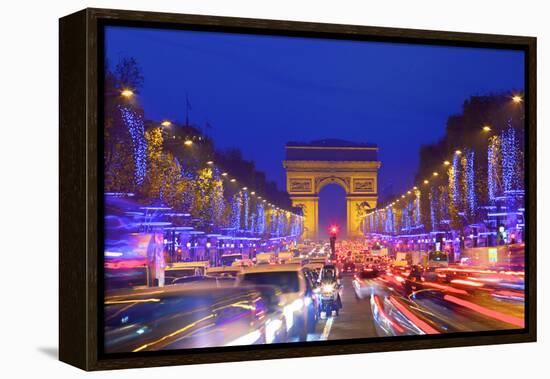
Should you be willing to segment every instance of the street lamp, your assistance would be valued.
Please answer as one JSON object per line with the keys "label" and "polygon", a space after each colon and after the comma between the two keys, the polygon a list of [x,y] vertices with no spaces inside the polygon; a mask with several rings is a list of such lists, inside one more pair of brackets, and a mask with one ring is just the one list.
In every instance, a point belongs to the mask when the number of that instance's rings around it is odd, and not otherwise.
{"label": "street lamp", "polygon": [[449,166],[450,165],[450,161],[446,160],[442,163],[446,166]]}
{"label": "street lamp", "polygon": [[227,172],[223,172],[221,175],[224,177],[225,177],[229,174]]}
{"label": "street lamp", "polygon": [[128,89],[123,89],[120,93],[123,97],[128,98],[130,98],[134,96],[134,92],[132,90]]}
{"label": "street lamp", "polygon": [[235,180],[237,179],[233,178],[229,181],[233,183],[237,181]]}
{"label": "street lamp", "polygon": [[488,125],[484,125],[482,128],[483,131],[485,132],[489,132],[491,131],[491,127]]}
{"label": "street lamp", "polygon": [[208,165],[213,165],[214,163],[214,162],[210,160],[205,163]]}
{"label": "street lamp", "polygon": [[462,153],[462,151],[460,150],[456,150],[455,153],[457,155],[461,155]]}
{"label": "street lamp", "polygon": [[523,100],[523,98],[519,95],[514,95],[512,98],[513,102],[517,104],[517,103],[521,103]]}
{"label": "street lamp", "polygon": [[437,177],[439,175],[438,172],[433,172],[433,176]]}
{"label": "street lamp", "polygon": [[424,184],[428,184],[430,182],[428,180],[424,180],[423,182]]}
{"label": "street lamp", "polygon": [[172,125],[171,121],[167,120],[165,120],[161,122],[161,126],[166,127],[170,127]]}
{"label": "street lamp", "polygon": [[193,143],[193,141],[189,139],[187,139],[184,141],[184,145],[187,146],[191,146]]}

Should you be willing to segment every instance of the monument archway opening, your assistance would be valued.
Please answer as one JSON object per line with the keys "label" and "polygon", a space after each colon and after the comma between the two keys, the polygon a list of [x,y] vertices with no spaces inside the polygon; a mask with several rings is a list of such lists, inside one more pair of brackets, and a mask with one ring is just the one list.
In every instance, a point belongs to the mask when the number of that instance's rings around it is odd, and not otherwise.
{"label": "monument archway opening", "polygon": [[346,214],[346,194],[345,189],[340,185],[333,182],[322,187],[319,192],[319,239],[328,241],[330,234],[330,227],[335,225],[338,229],[338,235],[347,235]]}
{"label": "monument archway opening", "polygon": [[376,208],[378,196],[377,191],[377,174],[381,164],[378,158],[378,147],[372,144],[358,143],[333,139],[326,139],[306,143],[300,142],[289,142],[285,147],[285,159],[282,164],[286,171],[287,187],[293,206],[302,208],[304,218],[304,230],[302,238],[308,240],[319,240],[319,191],[328,184],[337,184],[343,188],[346,194],[346,238],[353,238],[362,237],[362,223],[364,219],[364,214],[370,209]]}

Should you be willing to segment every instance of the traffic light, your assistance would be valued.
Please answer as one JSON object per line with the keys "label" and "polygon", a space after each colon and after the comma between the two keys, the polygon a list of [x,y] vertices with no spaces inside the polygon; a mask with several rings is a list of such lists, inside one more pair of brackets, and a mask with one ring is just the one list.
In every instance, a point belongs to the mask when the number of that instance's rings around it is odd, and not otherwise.
{"label": "traffic light", "polygon": [[338,228],[336,225],[332,225],[329,229],[330,235],[330,240],[329,238],[330,243],[331,255],[331,259],[335,259],[336,255],[335,248],[336,237],[338,232]]}

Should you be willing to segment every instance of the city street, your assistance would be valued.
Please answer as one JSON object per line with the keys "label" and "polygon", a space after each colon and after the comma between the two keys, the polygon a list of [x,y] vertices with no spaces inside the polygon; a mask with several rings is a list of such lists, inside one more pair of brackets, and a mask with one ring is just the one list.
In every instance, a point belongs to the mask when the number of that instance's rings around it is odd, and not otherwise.
{"label": "city street", "polygon": [[[446,332],[468,332],[507,329],[523,327],[523,292],[503,291],[509,298],[504,301],[483,292],[471,294],[466,300],[450,295],[444,300],[444,293],[456,290],[459,294],[462,289],[449,286],[441,292],[428,290],[429,286],[419,290],[412,301],[402,295],[400,282],[391,281],[391,277],[383,276],[369,282],[369,286],[373,296],[380,298],[385,307],[389,308],[386,315],[397,325],[388,327],[387,320],[374,318],[371,297],[364,299],[357,299],[352,284],[353,277],[349,275],[343,277],[342,303],[343,307],[339,315],[326,318],[319,321],[315,333],[308,336],[309,341],[378,337],[392,335],[441,333]],[[419,327],[420,331],[411,330],[410,323]]]}
{"label": "city street", "polygon": [[[297,51],[304,51],[288,67],[300,67],[327,91],[323,102],[294,83],[302,82],[287,77],[285,86],[243,76],[241,63],[228,70],[248,86],[237,86],[218,77],[219,67],[210,65],[217,60],[197,60],[187,72],[198,72],[180,83],[185,92],[168,90],[183,67],[193,61],[186,58],[158,60],[159,66],[178,64],[167,71],[154,69],[147,52],[136,45],[132,56],[119,56],[119,50],[126,50],[127,30],[112,29],[105,62],[104,214],[103,319],[105,353],[116,353],[356,339],[521,329],[525,327],[525,294],[526,240],[528,229],[525,180],[525,97],[522,84],[523,60],[510,56],[516,68],[497,77],[492,86],[486,86],[484,74],[469,90],[445,82],[427,90],[406,64],[401,78],[392,67],[417,58],[407,49],[376,70],[396,80],[391,85],[385,80],[364,91],[383,76],[370,70],[373,56],[388,56],[382,45],[357,44],[357,68],[344,64],[336,72],[330,60],[320,59],[335,46],[318,44],[312,56],[302,40],[286,41]],[[197,52],[212,43],[221,47],[253,44],[273,63],[287,56],[279,50],[281,41],[209,34],[192,36],[182,31],[164,39],[151,34],[152,50],[171,40],[165,50],[177,55],[195,44]],[[485,72],[493,72],[502,60],[451,49],[435,50],[421,64],[427,83],[433,83],[434,71],[444,67],[440,77],[448,77],[447,63],[439,66],[433,62],[463,62],[455,66],[466,69],[471,61],[489,62]],[[223,89],[232,89],[224,98],[236,101],[228,110],[225,99],[207,100]],[[381,94],[366,102],[363,94],[380,92],[383,87],[393,100]],[[363,88],[334,95],[335,82],[347,89]],[[391,121],[396,108],[404,110],[402,121]],[[433,108],[433,93],[441,98],[441,108]],[[422,89],[411,103],[411,90]],[[473,79],[469,68],[462,77]],[[245,116],[248,108],[257,118]],[[342,50],[331,56],[338,61]],[[410,105],[428,99],[427,104]],[[430,117],[431,108],[439,118]],[[157,93],[155,87],[168,89]]]}

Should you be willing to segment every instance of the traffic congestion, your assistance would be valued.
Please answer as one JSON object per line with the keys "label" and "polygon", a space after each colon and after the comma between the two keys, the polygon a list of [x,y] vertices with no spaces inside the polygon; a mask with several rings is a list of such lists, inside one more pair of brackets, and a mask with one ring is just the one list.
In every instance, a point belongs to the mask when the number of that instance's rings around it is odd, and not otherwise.
{"label": "traffic congestion", "polygon": [[259,253],[251,257],[233,253],[223,257],[220,265],[214,266],[208,261],[179,262],[169,263],[163,268],[163,283],[149,286],[150,267],[112,259],[105,264],[106,285],[104,315],[105,351],[111,353],[330,340],[512,329],[524,328],[524,270],[515,266],[485,266],[464,262],[451,263],[445,252],[433,251],[417,254],[396,252],[395,247],[372,238],[358,240],[293,244],[286,250]]}

